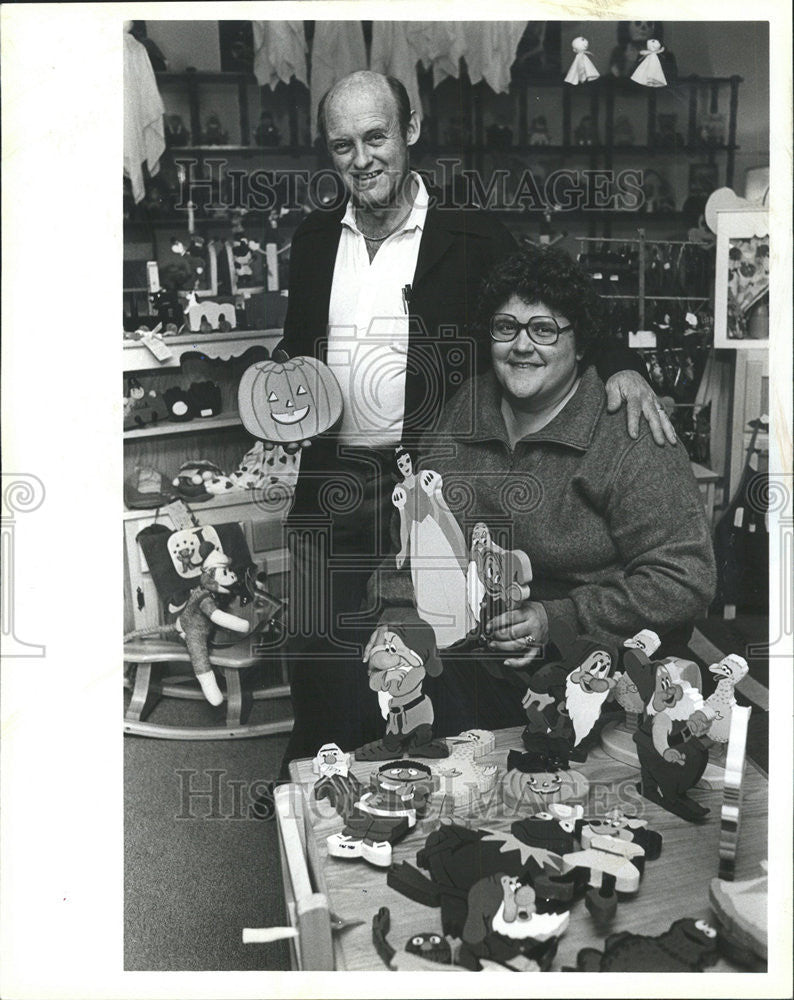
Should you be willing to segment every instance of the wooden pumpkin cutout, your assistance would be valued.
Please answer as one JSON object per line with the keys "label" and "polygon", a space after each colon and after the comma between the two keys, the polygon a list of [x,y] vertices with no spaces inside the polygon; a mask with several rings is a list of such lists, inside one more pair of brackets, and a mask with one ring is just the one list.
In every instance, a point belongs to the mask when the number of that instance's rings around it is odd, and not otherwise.
{"label": "wooden pumpkin cutout", "polygon": [[314,438],[334,425],[341,415],[343,404],[341,390],[333,373],[325,364],[311,357],[301,356],[283,361],[271,359],[251,365],[243,374],[238,388],[238,403],[241,420],[247,431],[256,437],[268,441],[292,443]]}

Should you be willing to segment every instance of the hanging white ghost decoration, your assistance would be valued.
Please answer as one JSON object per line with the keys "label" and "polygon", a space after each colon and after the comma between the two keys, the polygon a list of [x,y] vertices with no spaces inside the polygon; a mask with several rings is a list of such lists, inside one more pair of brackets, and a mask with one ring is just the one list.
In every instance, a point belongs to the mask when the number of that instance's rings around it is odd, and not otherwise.
{"label": "hanging white ghost decoration", "polygon": [[600,75],[594,64],[587,53],[589,42],[584,37],[578,36],[572,42],[572,48],[575,56],[564,82],[574,85],[591,81],[597,79]]}

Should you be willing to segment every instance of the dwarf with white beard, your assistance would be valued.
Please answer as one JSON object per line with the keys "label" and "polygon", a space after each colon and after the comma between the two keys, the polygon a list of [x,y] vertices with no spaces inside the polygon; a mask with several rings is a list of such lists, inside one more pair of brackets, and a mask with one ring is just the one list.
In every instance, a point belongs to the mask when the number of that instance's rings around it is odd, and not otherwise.
{"label": "dwarf with white beard", "polygon": [[509,969],[519,969],[521,960],[530,960],[542,970],[548,969],[557,951],[557,940],[569,925],[569,910],[539,912],[537,895],[533,887],[520,879],[500,872],[483,878],[474,883],[468,893],[468,913],[462,933],[462,945],[459,960],[466,968],[479,969],[483,960],[497,963]]}
{"label": "dwarf with white beard", "polygon": [[599,717],[604,703],[610,696],[616,682],[610,675],[612,667],[612,657],[604,650],[596,650],[585,659],[582,664],[569,673],[566,679],[565,706],[574,728],[575,738],[574,746],[578,746],[590,733]]}
{"label": "dwarf with white beard", "polygon": [[[591,636],[577,634],[569,624],[558,618],[550,622],[549,646],[560,656],[538,668],[528,680],[528,688],[522,703],[527,713],[528,724],[522,734],[522,740],[530,757],[545,753],[560,767],[567,767],[569,760],[586,761],[589,748],[595,737],[588,739],[593,733],[604,703],[611,695],[616,682],[611,673],[617,661],[616,652],[607,644]],[[522,770],[538,770],[538,766],[528,760]]]}
{"label": "dwarf with white beard", "polygon": [[709,810],[687,796],[687,792],[701,777],[708,761],[708,753],[696,737],[707,734],[713,717],[702,697],[700,671],[697,665],[690,661],[669,658],[656,664],[653,692],[642,691],[647,701],[643,723],[634,736],[641,768],[642,781],[638,788],[642,795],[688,821],[704,819]]}

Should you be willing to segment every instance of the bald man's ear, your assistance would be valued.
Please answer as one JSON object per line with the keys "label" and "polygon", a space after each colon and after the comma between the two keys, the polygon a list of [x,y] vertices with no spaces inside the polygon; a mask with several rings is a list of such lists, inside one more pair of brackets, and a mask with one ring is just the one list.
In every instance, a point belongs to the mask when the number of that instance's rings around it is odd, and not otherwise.
{"label": "bald man's ear", "polygon": [[406,141],[409,147],[417,142],[420,135],[421,127],[419,119],[415,111],[412,110],[408,125]]}

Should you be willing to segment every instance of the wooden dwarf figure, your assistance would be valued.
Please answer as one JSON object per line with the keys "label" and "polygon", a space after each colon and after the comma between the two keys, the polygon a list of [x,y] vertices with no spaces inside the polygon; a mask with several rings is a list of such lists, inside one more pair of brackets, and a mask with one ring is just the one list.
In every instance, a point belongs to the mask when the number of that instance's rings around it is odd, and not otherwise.
{"label": "wooden dwarf figure", "polygon": [[583,761],[595,736],[591,736],[604,704],[612,695],[615,681],[611,674],[617,660],[615,649],[591,636],[576,636],[568,624],[554,619],[550,624],[549,639],[563,656],[561,660],[545,664],[531,676],[523,703],[527,712],[528,724],[522,735],[524,746],[530,754],[550,754],[557,757],[559,766],[567,767],[568,759]]}
{"label": "wooden dwarf figure", "polygon": [[468,912],[462,935],[463,944],[459,958],[462,965],[473,970],[481,969],[481,959],[489,960],[508,969],[525,970],[548,970],[557,951],[557,941],[567,928],[570,918],[568,909],[540,911],[535,890],[529,882],[518,877],[499,872],[478,880],[468,891]]}
{"label": "wooden dwarf figure", "polygon": [[364,745],[355,751],[356,760],[388,760],[407,754],[413,757],[444,758],[450,754],[445,741],[433,739],[434,712],[431,700],[421,689],[426,676],[437,677],[443,669],[437,653],[433,629],[410,608],[395,608],[390,611],[391,624],[379,627],[372,636],[364,652],[364,660],[368,665],[369,687],[380,694],[383,713],[387,723],[384,738]]}
{"label": "wooden dwarf figure", "polygon": [[708,752],[697,737],[707,733],[715,714],[706,706],[701,693],[700,669],[694,662],[670,657],[650,665],[652,670],[629,671],[646,703],[645,713],[639,728],[634,734],[641,771],[640,794],[692,823],[704,819],[709,811],[686,794],[702,776],[708,762]]}
{"label": "wooden dwarf figure", "polygon": [[643,629],[631,638],[624,641],[624,671],[615,673],[616,682],[614,692],[615,699],[625,713],[625,728],[632,733],[637,730],[639,718],[645,709],[645,704],[637,686],[628,673],[627,664],[630,661],[635,664],[635,670],[641,670],[643,664],[650,664],[650,659],[662,643],[659,637],[653,630]]}

